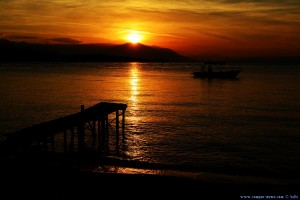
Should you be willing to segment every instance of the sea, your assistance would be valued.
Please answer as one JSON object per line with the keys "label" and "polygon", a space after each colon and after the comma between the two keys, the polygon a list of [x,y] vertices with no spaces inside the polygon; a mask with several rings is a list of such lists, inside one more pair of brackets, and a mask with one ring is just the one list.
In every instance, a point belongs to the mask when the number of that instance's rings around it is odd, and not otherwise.
{"label": "sea", "polygon": [[[126,147],[121,155],[122,159],[152,164],[156,163],[165,165],[176,166],[183,172],[202,174],[214,174],[231,177],[254,177],[264,179],[289,180],[300,180],[300,64],[263,64],[239,63],[242,70],[237,79],[198,79],[193,77],[192,72],[199,70],[200,63],[143,63],[135,62],[81,63],[61,62],[15,63],[0,63],[0,140],[5,140],[4,135],[29,126],[75,113],[80,111],[80,106],[90,107],[100,102],[122,103],[127,104],[125,123]],[[145,169],[142,173],[157,173]],[[132,173],[139,173],[137,169]]]}

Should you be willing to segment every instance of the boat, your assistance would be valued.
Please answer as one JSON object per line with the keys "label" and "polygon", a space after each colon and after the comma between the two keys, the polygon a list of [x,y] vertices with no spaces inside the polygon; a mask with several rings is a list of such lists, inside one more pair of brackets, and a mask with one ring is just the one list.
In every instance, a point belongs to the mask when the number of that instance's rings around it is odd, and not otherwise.
{"label": "boat", "polygon": [[202,64],[201,63],[200,70],[198,71],[193,72],[194,78],[199,78],[216,79],[214,78],[221,79],[236,79],[238,75],[241,71],[241,69],[240,67],[236,67],[230,66],[232,67],[226,66],[227,65],[223,62],[206,62]]}

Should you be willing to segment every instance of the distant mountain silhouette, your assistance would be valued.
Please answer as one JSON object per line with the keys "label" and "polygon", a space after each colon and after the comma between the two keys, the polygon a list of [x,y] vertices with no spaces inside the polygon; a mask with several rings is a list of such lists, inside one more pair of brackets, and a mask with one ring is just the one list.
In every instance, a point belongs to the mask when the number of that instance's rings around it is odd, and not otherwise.
{"label": "distant mountain silhouette", "polygon": [[76,61],[85,62],[103,62],[101,61],[110,62],[110,61],[117,62],[129,62],[133,61],[148,62],[181,62],[192,61],[191,59],[181,55],[172,50],[171,49],[144,45],[139,43],[137,44],[133,44],[127,43],[119,45],[107,44],[34,44],[23,42],[15,42],[3,39],[0,39],[0,50],[1,52],[0,57],[1,61],[59,61],[78,62]]}

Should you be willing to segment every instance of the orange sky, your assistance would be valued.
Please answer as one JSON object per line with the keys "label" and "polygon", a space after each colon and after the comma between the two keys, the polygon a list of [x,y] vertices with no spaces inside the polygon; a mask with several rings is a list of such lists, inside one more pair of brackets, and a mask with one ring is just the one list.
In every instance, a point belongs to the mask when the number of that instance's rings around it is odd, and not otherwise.
{"label": "orange sky", "polygon": [[125,43],[126,34],[134,29],[144,38],[140,43],[170,48],[184,55],[219,55],[231,57],[250,56],[300,56],[300,0],[294,0],[176,0],[108,0],[104,1],[96,0],[53,0],[49,1],[39,0],[0,0],[0,37],[16,41],[74,43]]}

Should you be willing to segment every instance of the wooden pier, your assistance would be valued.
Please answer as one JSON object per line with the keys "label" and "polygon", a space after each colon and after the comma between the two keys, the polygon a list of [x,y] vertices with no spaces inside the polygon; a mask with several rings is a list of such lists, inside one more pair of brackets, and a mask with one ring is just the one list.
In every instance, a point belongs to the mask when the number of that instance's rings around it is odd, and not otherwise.
{"label": "wooden pier", "polygon": [[78,152],[83,152],[91,150],[104,151],[109,143],[109,135],[112,135],[115,140],[115,148],[118,152],[120,143],[120,137],[122,137],[122,141],[124,141],[125,133],[125,113],[127,106],[126,104],[101,102],[93,106],[85,109],[83,104],[81,107],[81,111],[77,113],[35,125],[7,134],[7,140],[14,149],[19,152],[31,152],[35,151],[44,152],[52,152],[59,151],[64,153],[77,151]]}

